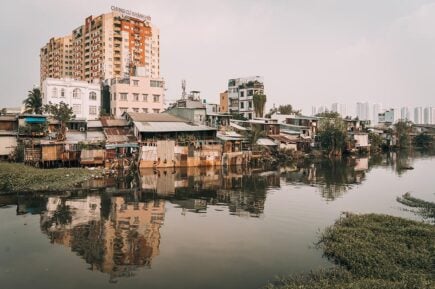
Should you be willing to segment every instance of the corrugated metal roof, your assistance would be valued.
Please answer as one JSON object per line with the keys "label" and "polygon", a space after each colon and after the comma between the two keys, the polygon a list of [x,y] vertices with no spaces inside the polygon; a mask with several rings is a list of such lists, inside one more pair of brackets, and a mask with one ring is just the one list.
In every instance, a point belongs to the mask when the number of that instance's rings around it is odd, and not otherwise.
{"label": "corrugated metal roof", "polygon": [[187,121],[183,119],[168,113],[141,113],[129,112],[128,115],[134,122],[185,122]]}
{"label": "corrugated metal roof", "polygon": [[17,117],[16,119],[16,116],[15,116],[3,115],[5,116],[0,116],[0,121],[16,121]]}
{"label": "corrugated metal roof", "polygon": [[217,129],[202,125],[191,124],[186,122],[143,122],[135,121],[134,123],[137,129],[141,132],[181,132],[204,131],[212,131]]}
{"label": "corrugated metal roof", "polygon": [[243,136],[235,132],[231,131],[218,131],[216,137],[224,141],[239,140],[243,140],[244,138]]}
{"label": "corrugated metal roof", "polygon": [[257,145],[268,146],[277,146],[277,142],[276,144],[273,140],[266,138],[259,138],[256,143]]}
{"label": "corrugated metal roof", "polygon": [[102,126],[102,124],[100,120],[89,120],[87,123],[87,127],[90,128],[101,128]]}
{"label": "corrugated metal roof", "polygon": [[101,121],[103,127],[118,127],[127,126],[128,124],[127,120],[123,119],[118,119],[102,118]]}

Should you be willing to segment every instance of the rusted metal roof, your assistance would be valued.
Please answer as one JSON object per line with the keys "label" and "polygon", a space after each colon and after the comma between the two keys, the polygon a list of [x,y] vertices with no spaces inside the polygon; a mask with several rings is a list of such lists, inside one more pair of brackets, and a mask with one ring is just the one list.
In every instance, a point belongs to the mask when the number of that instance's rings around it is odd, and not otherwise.
{"label": "rusted metal roof", "polygon": [[123,119],[117,119],[105,118],[101,118],[101,122],[103,127],[123,127],[128,126],[128,124],[127,120]]}
{"label": "rusted metal roof", "polygon": [[130,112],[126,114],[135,122],[186,122],[186,120],[170,114],[166,113],[140,113]]}

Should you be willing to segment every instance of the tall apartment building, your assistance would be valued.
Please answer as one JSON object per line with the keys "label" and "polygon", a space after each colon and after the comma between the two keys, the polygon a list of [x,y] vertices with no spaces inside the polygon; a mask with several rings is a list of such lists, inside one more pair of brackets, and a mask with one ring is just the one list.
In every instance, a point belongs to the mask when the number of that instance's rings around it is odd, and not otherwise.
{"label": "tall apartment building", "polygon": [[369,106],[368,102],[362,103],[358,102],[356,108],[356,116],[361,120],[371,120],[371,119],[369,115]]}
{"label": "tall apartment building", "polygon": [[58,38],[52,38],[41,50],[40,58],[41,68],[41,83],[46,78],[56,78],[67,77],[90,82],[96,79],[102,80],[135,75],[136,69],[142,69],[147,77],[160,78],[160,41],[159,30],[150,23],[150,17],[135,13],[127,13],[123,10],[112,6],[112,12],[96,16],[90,16],[85,19],[84,24],[74,29],[70,35]]}
{"label": "tall apartment building", "polygon": [[431,107],[426,107],[424,108],[423,117],[423,123],[426,124],[435,124],[435,108]]}
{"label": "tall apartment building", "polygon": [[347,116],[347,111],[346,104],[333,103],[331,106],[331,112],[335,112],[340,114],[341,118],[342,116],[343,118]]}
{"label": "tall apartment building", "polygon": [[40,84],[47,78],[72,78],[74,74],[73,66],[72,47],[72,35],[67,35],[67,36],[55,38],[51,38],[45,46],[41,48],[40,53]]}
{"label": "tall apartment building", "polygon": [[239,113],[244,117],[248,119],[252,119],[256,117],[263,117],[255,115],[254,103],[253,98],[254,94],[264,94],[264,84],[263,77],[257,76],[243,78],[231,79],[228,82],[228,111],[231,113]]}
{"label": "tall apartment building", "polygon": [[400,111],[400,119],[403,120],[408,120],[412,119],[410,117],[410,113],[408,107],[402,107]]}
{"label": "tall apartment building", "polygon": [[372,123],[373,125],[377,125],[379,122],[379,115],[382,111],[382,104],[376,103],[377,104],[373,104],[372,111],[373,116],[372,117]]}
{"label": "tall apartment building", "polygon": [[415,107],[414,110],[414,123],[417,124],[422,124],[423,122],[423,111],[422,107]]}

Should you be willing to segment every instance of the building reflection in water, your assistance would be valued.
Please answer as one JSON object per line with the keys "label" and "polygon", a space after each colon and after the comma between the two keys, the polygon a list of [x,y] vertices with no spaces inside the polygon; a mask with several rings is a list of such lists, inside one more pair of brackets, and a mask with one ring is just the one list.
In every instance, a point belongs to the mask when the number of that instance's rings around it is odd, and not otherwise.
{"label": "building reflection in water", "polygon": [[205,213],[208,205],[225,205],[229,207],[229,211],[234,215],[252,217],[259,217],[263,212],[267,189],[271,187],[279,187],[280,183],[280,176],[279,171],[275,171],[264,173],[255,173],[251,169],[239,167],[231,167],[233,168],[223,170],[214,168],[183,168],[175,170],[160,170],[156,171],[148,170],[144,170],[140,172],[140,184],[142,193],[156,194],[159,198],[165,198],[182,208],[184,213],[188,212]]}
{"label": "building reflection in water", "polygon": [[41,230],[49,236],[51,242],[68,246],[89,264],[91,270],[97,270],[109,274],[114,282],[118,277],[125,277],[132,276],[138,267],[150,267],[153,258],[159,254],[160,230],[164,220],[165,204],[163,200],[154,200],[146,202],[137,202],[129,203],[122,197],[86,196],[85,198],[71,199],[60,197],[49,197],[47,201],[46,210],[41,216]]}
{"label": "building reflection in water", "polygon": [[132,277],[138,268],[150,268],[153,260],[158,256],[161,237],[160,231],[165,218],[165,205],[167,201],[180,208],[181,214],[194,213],[207,213],[207,208],[228,213],[220,207],[226,206],[230,214],[239,217],[259,217],[263,215],[267,191],[271,188],[280,187],[280,181],[284,180],[289,184],[303,184],[318,187],[323,198],[333,200],[341,196],[351,187],[364,181],[367,170],[377,166],[387,166],[393,169],[410,164],[409,158],[390,154],[382,157],[360,158],[352,158],[303,163],[275,171],[257,171],[252,169],[239,167],[225,168],[179,168],[175,170],[141,171],[138,177],[121,182],[113,180],[96,180],[96,192],[83,191],[65,192],[57,196],[29,195],[0,198],[0,204],[7,205],[17,202],[17,214],[39,214],[41,231],[48,236],[51,242],[68,247],[90,265],[90,269],[110,274],[110,281],[115,282],[120,277]]}

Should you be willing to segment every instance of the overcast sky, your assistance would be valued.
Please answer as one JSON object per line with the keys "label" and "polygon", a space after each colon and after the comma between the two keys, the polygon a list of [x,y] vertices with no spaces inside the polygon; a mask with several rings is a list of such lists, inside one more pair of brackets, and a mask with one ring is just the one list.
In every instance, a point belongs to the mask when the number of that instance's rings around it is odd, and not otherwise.
{"label": "overcast sky", "polygon": [[217,102],[219,92],[224,91],[229,78],[257,75],[264,76],[269,106],[289,103],[309,114],[313,105],[329,105],[334,102],[345,103],[353,110],[357,101],[376,102],[394,106],[435,105],[435,1],[415,0],[307,0],[291,1],[267,0],[263,1],[245,0],[218,1],[194,0],[173,1],[157,0],[152,1],[62,0],[15,0],[3,3],[0,30],[2,37],[0,44],[0,106],[18,106],[26,96],[28,90],[39,83],[39,50],[51,37],[65,35],[83,23],[85,17],[108,12],[113,5],[150,15],[154,24],[160,28],[161,48],[161,72],[167,83],[166,98],[175,99],[181,94],[181,79],[187,79],[188,90],[200,90],[204,99]]}

